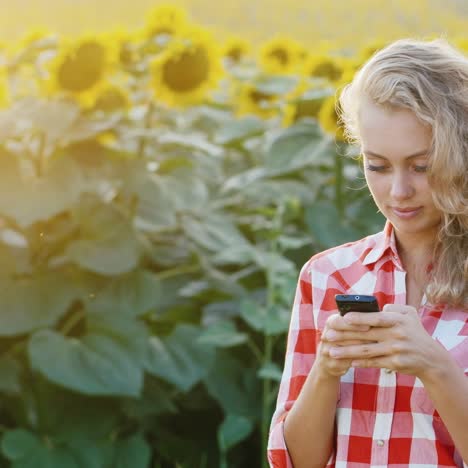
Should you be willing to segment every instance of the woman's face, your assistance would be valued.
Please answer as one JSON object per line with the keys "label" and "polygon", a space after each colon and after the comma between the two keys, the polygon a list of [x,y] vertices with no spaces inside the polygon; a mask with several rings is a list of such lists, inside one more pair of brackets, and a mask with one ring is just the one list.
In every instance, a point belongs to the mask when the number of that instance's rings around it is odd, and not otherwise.
{"label": "woman's face", "polygon": [[441,214],[434,205],[426,172],[431,144],[431,130],[422,124],[411,111],[405,109],[393,110],[386,110],[370,101],[366,100],[360,109],[359,124],[366,181],[376,204],[381,212],[392,224],[400,241],[407,239],[416,240],[430,239],[434,237],[441,219]]}

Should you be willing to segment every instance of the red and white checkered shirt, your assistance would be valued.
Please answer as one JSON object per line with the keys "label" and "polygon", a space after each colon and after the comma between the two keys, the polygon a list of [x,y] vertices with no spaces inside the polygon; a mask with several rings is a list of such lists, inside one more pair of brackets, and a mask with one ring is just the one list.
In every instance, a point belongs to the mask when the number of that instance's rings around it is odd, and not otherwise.
{"label": "red and white checkered shirt", "polygon": [[[419,379],[413,376],[375,368],[352,368],[341,378],[340,392],[336,413],[336,436],[333,452],[326,467],[357,468],[370,467],[413,468],[468,467],[461,459],[446,428]],[[402,267],[396,247],[393,226],[387,221],[383,231],[355,242],[342,245],[313,256],[301,270],[292,311],[283,376],[280,385],[276,409],[272,419],[268,444],[268,457],[271,468],[293,468],[283,436],[284,418],[293,405],[314,362],[321,331],[329,315],[337,313],[334,294],[375,294],[381,309],[385,303],[406,304],[405,272]],[[419,311],[421,322],[428,333],[445,347],[468,376],[468,310],[431,305],[423,298]]]}

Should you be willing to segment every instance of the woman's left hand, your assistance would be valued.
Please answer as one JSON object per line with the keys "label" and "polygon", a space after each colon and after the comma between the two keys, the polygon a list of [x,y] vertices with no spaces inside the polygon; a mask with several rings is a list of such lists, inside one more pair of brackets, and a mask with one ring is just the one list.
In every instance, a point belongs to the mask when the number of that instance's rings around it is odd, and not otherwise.
{"label": "woman's left hand", "polygon": [[368,331],[363,332],[345,331],[333,331],[332,335],[327,337],[327,341],[338,342],[350,340],[367,340],[371,343],[364,344],[332,347],[329,352],[332,357],[339,359],[352,359],[352,367],[369,367],[389,369],[422,378],[425,372],[429,370],[437,360],[442,351],[442,347],[428,334],[422,325],[415,308],[411,306],[404,305],[386,304],[381,312],[370,313],[352,312],[346,314],[345,319],[349,324],[358,325],[367,325],[371,327]]}

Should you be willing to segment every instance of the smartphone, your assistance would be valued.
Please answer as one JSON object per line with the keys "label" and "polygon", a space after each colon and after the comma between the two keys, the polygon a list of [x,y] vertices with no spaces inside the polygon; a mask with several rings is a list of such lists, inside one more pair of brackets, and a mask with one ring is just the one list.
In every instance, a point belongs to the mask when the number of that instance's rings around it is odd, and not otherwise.
{"label": "smartphone", "polygon": [[335,299],[340,315],[344,316],[347,312],[351,311],[364,312],[378,312],[379,308],[377,300],[375,296],[369,295],[352,295],[336,294]]}

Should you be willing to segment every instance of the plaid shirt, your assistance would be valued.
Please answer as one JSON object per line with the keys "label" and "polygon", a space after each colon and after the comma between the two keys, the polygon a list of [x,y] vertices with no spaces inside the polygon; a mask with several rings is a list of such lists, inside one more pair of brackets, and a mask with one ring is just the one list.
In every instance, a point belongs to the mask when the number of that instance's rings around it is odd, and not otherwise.
{"label": "plaid shirt", "polygon": [[[351,368],[341,379],[336,415],[336,435],[334,449],[327,466],[338,468],[387,467],[400,468],[407,467],[412,468],[467,467],[456,450],[448,432],[419,379],[413,376],[375,368]],[[311,258],[301,270],[292,311],[284,370],[279,390],[276,410],[272,419],[268,444],[268,458],[271,467],[289,468],[293,466],[284,441],[283,432],[284,418],[294,403],[313,364],[319,339],[327,318],[337,312],[334,294],[375,294],[381,308],[387,303],[406,304],[405,272],[399,259],[392,225],[387,221],[383,231],[360,240],[330,249]],[[445,347],[468,376],[468,310],[429,305],[424,297],[419,312],[422,324],[428,333]]]}

